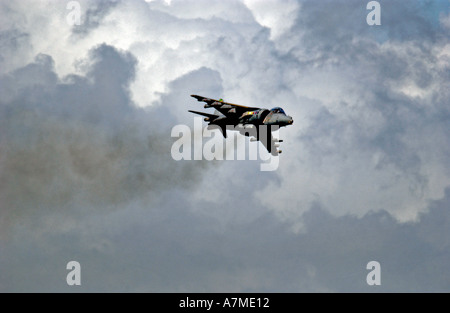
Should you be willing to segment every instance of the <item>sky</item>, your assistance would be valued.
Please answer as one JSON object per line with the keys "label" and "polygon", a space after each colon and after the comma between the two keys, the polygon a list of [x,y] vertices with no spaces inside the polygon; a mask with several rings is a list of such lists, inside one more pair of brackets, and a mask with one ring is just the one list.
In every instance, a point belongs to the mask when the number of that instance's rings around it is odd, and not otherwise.
{"label": "sky", "polygon": [[[287,0],[153,0],[14,1],[0,0],[0,225],[0,292],[450,292],[450,225],[450,1],[438,0],[380,0],[381,25],[367,25],[367,1]],[[202,109],[191,93],[244,105],[269,108],[280,106],[294,119],[294,124],[279,131],[282,151],[276,171],[260,171],[261,160],[174,160],[171,155],[173,126],[186,125],[194,130],[194,116],[187,111]],[[68,262],[77,260],[81,267],[81,286],[68,286]],[[377,260],[381,269],[381,285],[369,286],[367,263]],[[238,149],[252,143],[236,137]],[[198,134],[192,136],[193,143],[202,140]]]}

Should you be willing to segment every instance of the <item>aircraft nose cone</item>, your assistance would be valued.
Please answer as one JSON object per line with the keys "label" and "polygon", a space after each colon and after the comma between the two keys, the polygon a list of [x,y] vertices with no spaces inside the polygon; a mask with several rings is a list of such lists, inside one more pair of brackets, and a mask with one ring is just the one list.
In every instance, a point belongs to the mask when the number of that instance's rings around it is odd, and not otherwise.
{"label": "aircraft nose cone", "polygon": [[294,118],[290,117],[288,123],[290,125],[294,124],[293,123],[293,119]]}

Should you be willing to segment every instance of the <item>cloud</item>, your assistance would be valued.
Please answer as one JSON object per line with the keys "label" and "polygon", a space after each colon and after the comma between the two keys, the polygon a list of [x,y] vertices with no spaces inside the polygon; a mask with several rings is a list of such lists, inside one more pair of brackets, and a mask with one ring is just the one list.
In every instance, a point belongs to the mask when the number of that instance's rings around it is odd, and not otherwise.
{"label": "cloud", "polygon": [[[79,290],[89,292],[291,292],[446,292],[450,286],[446,272],[448,256],[448,191],[444,199],[429,204],[431,209],[414,224],[398,224],[387,211],[368,214],[361,218],[346,216],[336,218],[317,205],[305,214],[306,232],[298,235],[289,230],[288,224],[282,223],[272,214],[267,213],[250,222],[233,223],[225,229],[218,227],[217,220],[194,213],[184,200],[187,195],[181,191],[173,193],[152,209],[130,208],[102,217],[90,216],[90,222],[83,221],[62,236],[49,236],[37,246],[31,245],[21,249],[27,232],[23,229],[6,249],[3,255],[15,255],[14,259],[2,256],[1,266],[10,270],[1,272],[4,289],[18,291],[74,291],[61,278],[67,274],[63,267],[70,257],[77,259],[82,265],[82,285]],[[366,284],[367,263],[374,260],[381,264],[381,286],[371,287]],[[154,209],[161,204],[166,210]],[[46,259],[44,263],[35,263],[41,259]]]}
{"label": "cloud", "polygon": [[97,1],[92,3],[92,5],[86,5],[83,7],[87,8],[83,14],[81,14],[81,17],[84,17],[84,21],[80,21],[81,25],[73,25],[72,31],[75,36],[82,36],[87,34],[93,30],[100,26],[100,24],[104,19],[107,14],[118,4],[118,1],[103,0],[101,1]]}
{"label": "cloud", "polygon": [[[273,1],[209,1],[206,8],[203,1],[80,1],[84,24],[78,28],[67,24],[65,2],[4,2],[0,6],[2,16],[7,16],[0,29],[0,201],[2,253],[0,257],[0,291],[76,291],[65,284],[67,262],[74,259],[82,263],[82,291],[272,291],[447,291],[450,285],[444,274],[449,252],[447,240],[449,168],[449,112],[448,108],[449,52],[446,31],[448,8],[442,3],[382,1],[382,27],[367,26],[365,3],[342,1],[286,1],[275,11]],[[223,98],[231,102],[266,107],[282,106],[296,123],[280,132],[283,151],[277,172],[260,173],[259,162],[177,162],[170,159],[171,127],[181,123],[192,127],[192,116],[186,110],[198,108],[198,102],[188,96],[193,93]],[[382,266],[382,287],[376,290],[365,284],[367,262],[377,260]]]}
{"label": "cloud", "polygon": [[133,56],[105,44],[91,50],[89,58],[91,65],[86,77],[72,75],[61,79],[53,72],[54,64],[52,58],[46,55],[38,55],[34,63],[1,78],[2,93],[10,96],[1,99],[2,151],[0,162],[2,187],[0,194],[4,227],[22,215],[38,216],[49,210],[69,214],[73,210],[116,208],[131,201],[149,201],[165,188],[179,186],[188,188],[201,174],[193,169],[202,169],[204,163],[177,163],[170,158],[170,126],[162,123],[161,119],[170,118],[170,112],[156,109],[142,109],[135,107],[131,100],[128,87],[133,78],[136,61]]}
{"label": "cloud", "polygon": [[[414,220],[420,212],[426,210],[428,201],[440,199],[449,183],[447,172],[448,165],[445,159],[449,139],[444,130],[447,124],[438,111],[445,110],[445,84],[448,66],[444,61],[448,38],[442,37],[442,29],[430,19],[425,18],[434,8],[419,12],[409,3],[395,10],[387,10],[392,4],[381,7],[386,20],[379,29],[386,34],[385,40],[364,22],[361,6],[340,2],[321,2],[303,1],[298,14],[297,23],[274,44],[277,48],[286,43],[279,65],[283,71],[284,85],[292,92],[287,107],[291,115],[300,117],[299,131],[295,133],[298,141],[295,147],[289,147],[281,165],[281,183],[270,184],[265,190],[276,195],[262,201],[285,219],[301,221],[301,216],[316,200],[335,215],[350,214],[361,216],[371,211],[386,210],[401,221]],[[414,15],[424,26],[417,25],[413,18],[405,22],[414,24],[414,36],[398,37],[390,34],[395,32],[404,11]],[[296,140],[288,137],[286,143]],[[287,136],[293,132],[286,129]],[[283,199],[290,199],[286,205]]]}
{"label": "cloud", "polygon": [[300,1],[284,1],[282,2],[270,0],[263,1],[253,0],[248,0],[243,2],[250,9],[256,20],[260,24],[270,29],[271,33],[271,38],[275,39],[283,34],[291,28],[295,22],[296,15],[300,7]]}

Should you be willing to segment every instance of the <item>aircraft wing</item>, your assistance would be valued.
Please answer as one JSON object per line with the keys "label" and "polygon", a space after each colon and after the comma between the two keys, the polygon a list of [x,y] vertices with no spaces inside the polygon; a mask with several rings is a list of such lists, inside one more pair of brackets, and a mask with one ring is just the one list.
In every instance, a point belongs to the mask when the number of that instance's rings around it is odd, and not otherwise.
{"label": "aircraft wing", "polygon": [[207,117],[209,120],[213,121],[218,118],[219,118],[219,115],[211,114],[203,112],[193,111],[194,110],[189,110],[187,111],[193,113]]}
{"label": "aircraft wing", "polygon": [[249,107],[231,103],[222,101],[201,96],[197,95],[190,95],[195,98],[200,102],[205,102],[205,108],[207,108],[212,107],[216,109],[221,113],[226,116],[240,116],[244,113],[248,111],[255,111],[261,108],[256,107]]}

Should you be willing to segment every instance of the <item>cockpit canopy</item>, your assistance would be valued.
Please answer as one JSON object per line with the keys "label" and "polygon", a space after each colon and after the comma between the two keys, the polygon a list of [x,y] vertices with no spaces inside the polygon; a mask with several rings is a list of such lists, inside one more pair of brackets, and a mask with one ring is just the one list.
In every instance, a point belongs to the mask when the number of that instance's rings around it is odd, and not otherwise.
{"label": "cockpit canopy", "polygon": [[274,113],[278,113],[285,114],[284,110],[283,109],[279,107],[274,107],[276,108],[272,108],[270,111]]}

